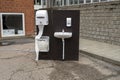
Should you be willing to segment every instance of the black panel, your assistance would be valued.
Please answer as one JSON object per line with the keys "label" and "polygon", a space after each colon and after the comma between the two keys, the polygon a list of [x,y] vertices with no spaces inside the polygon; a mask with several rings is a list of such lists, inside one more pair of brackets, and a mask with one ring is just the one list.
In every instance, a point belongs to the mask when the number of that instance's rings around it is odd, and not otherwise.
{"label": "black panel", "polygon": [[[51,37],[50,38],[50,51],[46,53],[44,52],[40,52],[39,60],[40,59],[47,59],[58,60],[62,60],[62,40],[54,37],[54,32],[57,32],[62,31],[63,28],[65,31],[66,32],[72,32],[72,38],[65,39],[65,60],[78,60],[79,58],[79,15],[80,17],[79,13],[80,15],[79,11],[75,11],[71,10],[73,11],[69,10],[71,11],[67,10],[68,11],[64,10],[50,10],[48,11],[49,15],[49,25],[45,26],[44,30],[44,34],[42,35],[47,36]],[[66,19],[67,17],[71,17],[72,19],[72,26],[70,27],[66,27]]]}

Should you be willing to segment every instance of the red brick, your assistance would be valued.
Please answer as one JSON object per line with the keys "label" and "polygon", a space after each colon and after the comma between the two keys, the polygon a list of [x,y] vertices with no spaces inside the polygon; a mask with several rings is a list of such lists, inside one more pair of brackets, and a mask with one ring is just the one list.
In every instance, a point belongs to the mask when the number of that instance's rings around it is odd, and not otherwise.
{"label": "red brick", "polygon": [[35,18],[34,20],[34,1],[32,0],[0,0],[0,13],[24,13],[25,17],[25,35],[28,36],[29,35],[30,36],[34,34],[34,26],[35,28],[34,22]]}

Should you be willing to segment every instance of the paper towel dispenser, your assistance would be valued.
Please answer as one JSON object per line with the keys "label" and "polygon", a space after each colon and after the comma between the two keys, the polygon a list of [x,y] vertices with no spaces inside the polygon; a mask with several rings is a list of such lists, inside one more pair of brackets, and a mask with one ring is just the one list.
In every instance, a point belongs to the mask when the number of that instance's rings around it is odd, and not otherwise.
{"label": "paper towel dispenser", "polygon": [[39,52],[48,52],[49,50],[49,36],[47,37],[43,37],[42,35],[44,30],[44,26],[47,25],[48,25],[48,14],[47,10],[39,10],[37,11],[36,12],[36,24],[38,28],[39,32],[38,31],[38,35],[36,35],[35,40],[35,46],[36,56],[36,60],[38,60],[39,56]]}
{"label": "paper towel dispenser", "polygon": [[40,10],[36,11],[36,25],[48,25],[48,14],[47,10]]}

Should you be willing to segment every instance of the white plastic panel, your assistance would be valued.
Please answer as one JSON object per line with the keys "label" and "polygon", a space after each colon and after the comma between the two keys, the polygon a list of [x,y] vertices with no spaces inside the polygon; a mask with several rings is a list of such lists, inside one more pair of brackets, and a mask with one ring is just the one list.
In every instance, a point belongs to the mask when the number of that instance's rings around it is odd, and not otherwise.
{"label": "white plastic panel", "polygon": [[40,52],[48,52],[49,50],[49,37],[47,36],[43,36],[39,39],[38,40],[38,47]]}

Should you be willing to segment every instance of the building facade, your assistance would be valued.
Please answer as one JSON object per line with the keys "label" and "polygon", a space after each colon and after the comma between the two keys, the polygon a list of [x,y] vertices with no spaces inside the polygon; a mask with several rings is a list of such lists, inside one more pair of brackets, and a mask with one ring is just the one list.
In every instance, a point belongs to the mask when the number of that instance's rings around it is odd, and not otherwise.
{"label": "building facade", "polygon": [[10,37],[23,36],[32,36],[34,33],[34,1],[32,0],[0,0],[0,38]]}
{"label": "building facade", "polygon": [[[88,39],[98,41],[107,43],[111,44],[118,45],[120,46],[120,0],[51,0],[51,3],[47,3],[50,4],[48,7],[49,8],[60,10],[80,10],[80,38]],[[47,5],[46,6],[47,8]]]}
{"label": "building facade", "polygon": [[35,10],[43,8],[49,8],[53,7],[51,8],[56,7],[61,7],[68,6],[81,5],[85,4],[98,3],[104,2],[117,1],[115,0],[34,0],[34,8]]}

